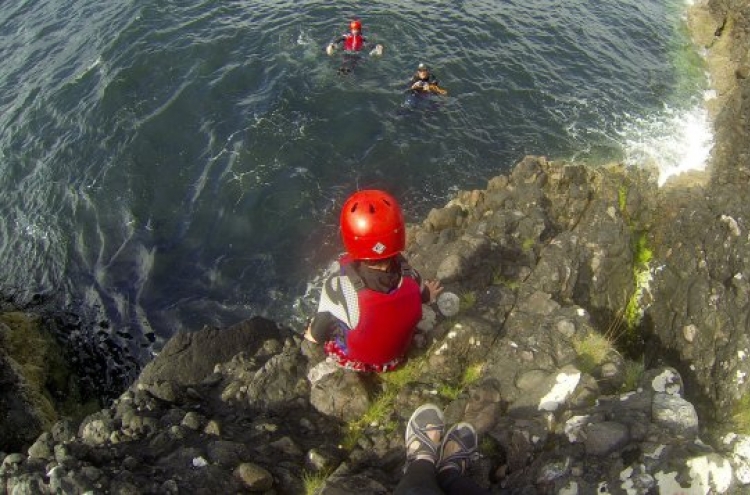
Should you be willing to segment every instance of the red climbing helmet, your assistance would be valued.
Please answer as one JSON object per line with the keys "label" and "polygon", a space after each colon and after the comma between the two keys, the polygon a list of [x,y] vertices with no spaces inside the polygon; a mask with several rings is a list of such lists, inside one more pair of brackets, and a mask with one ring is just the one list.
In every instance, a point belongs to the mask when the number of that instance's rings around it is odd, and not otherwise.
{"label": "red climbing helmet", "polygon": [[353,30],[361,31],[362,24],[361,23],[359,20],[352,20],[350,23],[350,31],[355,31]]}
{"label": "red climbing helmet", "polygon": [[405,245],[405,226],[401,209],[396,200],[386,192],[378,190],[363,190],[355,193],[348,198],[343,207],[340,219],[342,239],[347,251],[354,259],[369,260],[377,260],[392,257],[404,249]]}

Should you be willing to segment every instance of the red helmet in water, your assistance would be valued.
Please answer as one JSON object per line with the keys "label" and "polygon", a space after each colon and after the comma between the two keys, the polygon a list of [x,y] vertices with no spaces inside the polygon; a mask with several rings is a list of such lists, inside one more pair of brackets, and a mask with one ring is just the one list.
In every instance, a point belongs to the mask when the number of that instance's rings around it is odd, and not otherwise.
{"label": "red helmet in water", "polygon": [[361,23],[359,20],[352,20],[350,23],[350,31],[355,31],[353,30],[361,31],[362,24]]}
{"label": "red helmet in water", "polygon": [[343,207],[340,220],[342,240],[349,255],[356,259],[367,260],[377,260],[391,257],[402,251],[405,246],[405,226],[402,211],[397,201],[386,192],[378,190],[363,190],[355,193],[348,198]]}

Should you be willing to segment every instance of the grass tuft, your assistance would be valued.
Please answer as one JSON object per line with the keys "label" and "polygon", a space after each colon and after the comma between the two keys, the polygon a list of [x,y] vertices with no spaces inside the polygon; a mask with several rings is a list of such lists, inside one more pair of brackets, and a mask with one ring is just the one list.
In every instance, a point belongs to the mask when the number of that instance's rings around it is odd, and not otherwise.
{"label": "grass tuft", "polygon": [[626,210],[627,204],[627,200],[628,190],[625,185],[620,185],[618,189],[618,206],[620,211],[624,216],[627,212]]}
{"label": "grass tuft", "polygon": [[328,470],[318,471],[319,472],[305,471],[302,474],[302,479],[304,487],[304,491],[305,495],[314,495],[321,489],[330,473]]}
{"label": "grass tuft", "polygon": [[644,373],[645,365],[643,361],[633,361],[627,360],[625,364],[623,385],[621,387],[621,392],[628,392],[636,390]]}
{"label": "grass tuft", "polygon": [[600,334],[592,332],[581,338],[573,339],[573,345],[578,356],[578,363],[580,370],[591,375],[603,363],[608,355],[614,349],[612,341]]}
{"label": "grass tuft", "polygon": [[487,457],[494,458],[502,454],[502,449],[496,440],[488,435],[484,435],[481,440],[479,444],[479,451],[483,456]]}
{"label": "grass tuft", "polygon": [[475,291],[466,291],[461,294],[460,299],[460,311],[466,311],[472,308],[476,304],[477,296]]}
{"label": "grass tuft", "polygon": [[481,377],[481,373],[483,369],[483,364],[479,363],[476,363],[466,368],[458,384],[454,385],[446,383],[441,384],[438,389],[438,395],[449,400],[455,400],[463,390],[476,381]]}

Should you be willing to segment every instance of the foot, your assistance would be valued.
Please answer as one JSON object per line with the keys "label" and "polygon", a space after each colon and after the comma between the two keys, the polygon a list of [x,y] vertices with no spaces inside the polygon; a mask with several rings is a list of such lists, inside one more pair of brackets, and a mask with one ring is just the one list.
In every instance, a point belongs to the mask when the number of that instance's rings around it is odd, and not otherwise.
{"label": "foot", "polygon": [[410,463],[416,460],[426,460],[434,464],[437,462],[440,445],[444,428],[444,421],[442,412],[435,404],[425,404],[415,410],[408,422],[405,435],[407,461],[406,466],[408,467]]}
{"label": "foot", "polygon": [[468,423],[459,423],[450,428],[446,434],[440,447],[439,461],[436,466],[439,473],[451,469],[456,470],[462,474],[465,474],[471,461],[476,459],[479,455],[477,451],[478,446],[476,430]]}

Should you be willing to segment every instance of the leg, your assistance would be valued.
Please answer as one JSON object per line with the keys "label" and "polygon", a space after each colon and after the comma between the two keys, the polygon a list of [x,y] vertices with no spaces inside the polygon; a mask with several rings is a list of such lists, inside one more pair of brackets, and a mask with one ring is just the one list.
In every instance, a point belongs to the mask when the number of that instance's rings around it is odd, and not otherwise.
{"label": "leg", "polygon": [[489,495],[489,490],[483,488],[477,484],[474,480],[459,472],[443,472],[438,477],[439,484],[446,495]]}
{"label": "leg", "polygon": [[470,462],[478,457],[477,449],[478,445],[476,432],[469,423],[459,423],[451,428],[445,436],[440,449],[440,460],[437,466],[438,472],[438,481],[441,488],[449,495],[487,495],[489,491],[481,487],[473,480],[465,475]]}
{"label": "leg", "polygon": [[435,465],[431,462],[427,460],[416,460],[409,465],[405,474],[402,478],[394,491],[394,495],[443,495],[443,492],[438,485],[436,477]]}
{"label": "leg", "polygon": [[432,404],[425,404],[414,411],[407,425],[405,434],[406,454],[406,470],[394,493],[398,495],[442,495],[443,493],[437,482],[435,465],[438,458],[438,451],[444,427],[443,412],[436,406]]}

